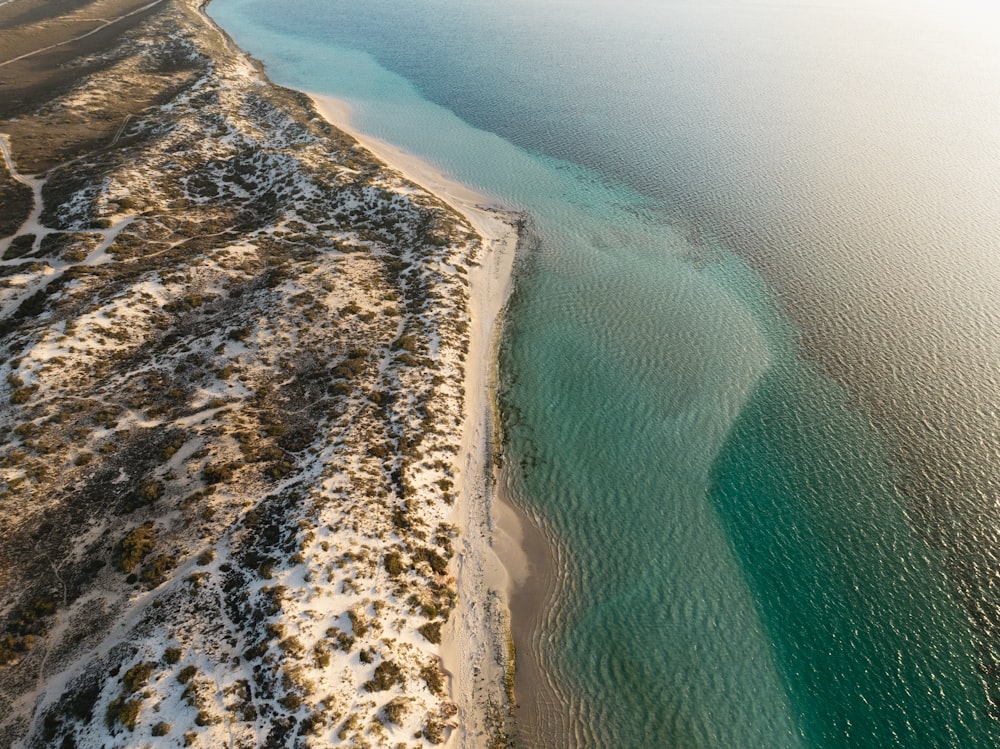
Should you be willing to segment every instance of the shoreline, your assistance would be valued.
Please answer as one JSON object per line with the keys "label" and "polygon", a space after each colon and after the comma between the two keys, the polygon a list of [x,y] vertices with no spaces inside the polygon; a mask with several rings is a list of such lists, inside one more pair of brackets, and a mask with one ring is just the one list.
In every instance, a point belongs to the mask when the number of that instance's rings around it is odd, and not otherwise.
{"label": "shoreline", "polygon": [[[469,274],[470,336],[464,386],[465,404],[461,454],[465,456],[456,479],[456,499],[453,517],[462,534],[462,546],[454,561],[458,598],[468,603],[457,606],[443,631],[440,648],[441,666],[448,679],[449,695],[463,717],[444,745],[478,749],[487,734],[510,736],[517,724],[514,682],[515,642],[532,643],[538,633],[536,612],[553,590],[553,548],[527,513],[504,496],[505,469],[494,462],[497,434],[497,351],[501,338],[503,316],[511,294],[521,232],[514,213],[500,203],[447,176],[433,165],[388,142],[359,131],[352,125],[350,103],[329,95],[301,89],[323,120],[351,137],[382,162],[462,215],[483,239],[483,258]],[[238,55],[249,61],[260,78],[270,83],[264,63],[245,51],[207,12],[211,0],[198,0],[198,12]],[[533,659],[524,676],[555,698],[555,688],[542,686],[544,675],[537,647],[532,646]],[[526,616],[512,619],[513,602],[523,597]]]}
{"label": "shoreline", "polygon": [[556,572],[560,557],[560,549],[554,539],[549,537],[539,520],[507,496],[510,467],[505,464],[499,469],[494,509],[497,531],[495,546],[497,555],[511,573],[507,593],[507,604],[511,613],[511,635],[517,648],[516,694],[530,695],[531,700],[515,701],[514,724],[517,745],[540,746],[558,746],[570,732],[568,701],[542,659],[542,647],[548,603],[556,596],[558,579]]}
{"label": "shoreline", "polygon": [[439,172],[434,166],[383,140],[358,132],[350,123],[350,105],[333,97],[306,91],[320,115],[335,127],[348,134],[383,162],[463,215],[483,238],[483,257],[470,275],[470,345],[465,372],[465,417],[454,520],[462,532],[462,543],[455,562],[459,602],[445,630],[440,651],[444,667],[450,678],[450,693],[463,718],[447,742],[448,746],[471,747],[481,746],[481,737],[509,721],[513,703],[502,709],[504,683],[513,678],[513,663],[505,664],[497,653],[512,655],[511,601],[531,574],[532,558],[539,556],[524,547],[526,517],[499,492],[502,482],[493,461],[495,445],[496,356],[504,310],[510,294],[519,237],[516,225],[497,203]]}

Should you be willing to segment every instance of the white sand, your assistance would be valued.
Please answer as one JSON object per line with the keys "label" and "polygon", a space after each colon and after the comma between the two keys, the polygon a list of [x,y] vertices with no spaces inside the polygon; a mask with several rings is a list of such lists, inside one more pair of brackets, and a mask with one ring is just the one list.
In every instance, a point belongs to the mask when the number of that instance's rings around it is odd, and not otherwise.
{"label": "white sand", "polygon": [[[485,249],[480,265],[470,272],[470,348],[465,371],[465,416],[454,522],[463,530],[454,567],[458,589],[458,603],[447,627],[441,653],[446,671],[451,675],[451,697],[459,707],[459,729],[451,735],[448,746],[481,747],[486,733],[484,704],[491,700],[500,705],[504,671],[495,654],[506,652],[507,598],[514,580],[493,549],[494,531],[508,566],[520,560],[518,520],[499,503],[495,509],[504,521],[497,527],[494,508],[491,441],[493,437],[493,397],[495,390],[495,352],[499,319],[509,291],[517,240],[513,216],[490,205],[491,200],[449,178],[431,165],[390,144],[352,129],[349,106],[336,98],[309,93],[321,115],[334,126],[352,135],[378,158],[464,215],[484,239]],[[526,562],[510,570],[519,579],[526,573]]]}

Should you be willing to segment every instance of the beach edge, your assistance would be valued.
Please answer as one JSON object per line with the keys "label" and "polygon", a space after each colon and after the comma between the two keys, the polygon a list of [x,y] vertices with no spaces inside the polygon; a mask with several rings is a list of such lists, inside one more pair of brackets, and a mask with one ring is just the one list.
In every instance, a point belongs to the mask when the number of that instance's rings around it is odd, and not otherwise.
{"label": "beach edge", "polygon": [[524,576],[525,570],[507,570],[514,555],[505,553],[503,562],[494,545],[498,478],[493,458],[496,445],[497,352],[501,339],[504,312],[511,292],[519,237],[518,216],[468,187],[447,177],[432,165],[387,142],[357,131],[350,122],[350,105],[328,95],[305,91],[322,117],[337,129],[349,134],[384,163],[464,216],[484,241],[478,267],[469,273],[470,295],[470,347],[465,370],[465,412],[455,518],[462,535],[454,566],[459,602],[444,633],[440,656],[451,679],[451,697],[459,707],[461,721],[447,745],[461,747],[479,747],[478,735],[509,731],[508,720],[513,704],[513,661],[509,601],[514,580]]}
{"label": "beach edge", "polygon": [[[519,214],[449,177],[429,163],[392,144],[363,133],[352,126],[350,104],[332,96],[273,83],[263,63],[241,47],[209,13],[210,0],[204,0],[196,6],[205,23],[218,32],[232,49],[250,62],[263,82],[298,91],[309,98],[317,114],[334,128],[354,138],[360,146],[408,180],[463,216],[483,240],[478,265],[469,272],[469,351],[464,369],[464,413],[453,519],[461,534],[452,565],[458,602],[443,633],[439,653],[449,684],[450,699],[458,706],[458,726],[447,738],[446,746],[473,749],[482,746],[482,735],[508,739],[513,729],[513,701],[514,655],[510,600],[516,588],[528,575],[528,555],[519,550],[516,525],[498,529],[494,503],[511,504],[496,494],[501,471],[494,461],[497,433],[497,355],[502,336],[503,315],[513,288],[521,225]],[[494,546],[494,534],[500,531],[503,555]],[[512,507],[502,514],[510,519]]]}

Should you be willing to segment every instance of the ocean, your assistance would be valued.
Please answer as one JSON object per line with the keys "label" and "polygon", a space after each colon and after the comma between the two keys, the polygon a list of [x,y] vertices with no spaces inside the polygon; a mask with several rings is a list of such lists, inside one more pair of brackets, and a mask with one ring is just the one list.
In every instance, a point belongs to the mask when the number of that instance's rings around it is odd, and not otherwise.
{"label": "ocean", "polygon": [[409,150],[479,191],[525,213],[529,232],[499,361],[508,493],[540,526],[553,547],[553,584],[518,652],[543,670],[532,691],[518,691],[521,747],[705,748],[772,747],[1000,747],[1000,44],[1000,11],[976,0],[507,0],[365,0],[213,0],[208,12],[281,83],[349,101],[357,129]]}

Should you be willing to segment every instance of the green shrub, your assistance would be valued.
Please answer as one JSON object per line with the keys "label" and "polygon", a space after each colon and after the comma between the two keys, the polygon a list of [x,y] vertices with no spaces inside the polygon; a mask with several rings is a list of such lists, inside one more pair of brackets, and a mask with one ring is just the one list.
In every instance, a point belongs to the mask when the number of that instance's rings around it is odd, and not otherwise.
{"label": "green shrub", "polygon": [[438,696],[444,696],[445,692],[444,687],[444,678],[439,668],[433,663],[422,668],[420,672],[421,677],[425,682],[430,692]]}
{"label": "green shrub", "polygon": [[302,703],[302,698],[296,692],[291,692],[280,699],[279,702],[288,710],[293,711],[299,708]]}
{"label": "green shrub", "polygon": [[138,489],[137,494],[140,501],[144,504],[149,504],[159,499],[164,494],[164,486],[162,482],[155,480],[148,480]]}
{"label": "green shrub", "polygon": [[404,680],[401,668],[391,660],[385,660],[377,666],[374,673],[373,679],[365,682],[364,687],[366,691],[370,692],[387,690],[393,687],[396,683],[402,685]]}
{"label": "green shrub", "polygon": [[206,483],[210,485],[230,481],[239,465],[236,461],[235,462],[221,463],[209,464],[204,467],[202,473],[202,477]]}
{"label": "green shrub", "polygon": [[129,669],[122,679],[125,691],[130,694],[135,692],[142,687],[146,685],[155,668],[155,664],[151,662],[140,662]]}
{"label": "green shrub", "polygon": [[438,745],[443,743],[444,739],[443,734],[443,726],[441,722],[434,718],[430,718],[425,725],[423,732],[424,737],[432,744]]}
{"label": "green shrub", "polygon": [[126,701],[120,696],[109,704],[106,713],[105,719],[106,725],[110,728],[118,723],[132,731],[137,724],[139,715],[141,710],[142,698],[136,698]]}
{"label": "green shrub", "polygon": [[416,337],[412,334],[407,334],[399,337],[392,347],[397,350],[404,350],[411,353],[415,353],[418,347]]}
{"label": "green shrub", "polygon": [[181,657],[182,653],[180,649],[175,647],[168,647],[164,652],[163,660],[168,664],[171,665],[178,663]]}
{"label": "green shrub", "polygon": [[402,720],[405,715],[407,707],[407,701],[402,698],[395,698],[383,707],[383,713],[386,720],[390,723],[397,725],[402,725]]}
{"label": "green shrub", "polygon": [[315,644],[312,651],[314,664],[317,668],[322,669],[328,667],[331,661],[331,655],[328,646],[321,641]]}
{"label": "green shrub", "polygon": [[437,621],[426,623],[418,627],[418,631],[425,639],[434,644],[440,644],[441,640],[441,622]]}
{"label": "green shrub", "polygon": [[283,640],[279,643],[279,647],[287,654],[293,657],[301,657],[305,652],[305,648],[301,641],[298,637],[294,635]]}
{"label": "green shrub", "polygon": [[385,555],[383,562],[385,568],[390,577],[396,577],[402,573],[404,569],[404,566],[400,552],[394,550]]}
{"label": "green shrub", "polygon": [[435,551],[425,547],[421,547],[416,550],[413,555],[415,561],[423,561],[427,562],[434,572],[440,575],[446,573],[448,561]]}
{"label": "green shrub", "polygon": [[23,387],[13,390],[10,397],[10,401],[12,404],[19,405],[27,403],[38,389],[38,385],[30,385],[32,386]]}
{"label": "green shrub", "polygon": [[152,587],[156,587],[165,581],[170,571],[176,567],[177,561],[175,557],[164,555],[159,555],[148,563],[143,570],[140,576],[140,580],[148,584]]}
{"label": "green shrub", "polygon": [[147,523],[135,529],[125,536],[120,543],[117,555],[117,563],[120,569],[128,575],[133,572],[145,556],[149,554],[154,547],[156,541],[152,522]]}
{"label": "green shrub", "polygon": [[368,625],[363,616],[352,610],[348,612],[348,617],[351,622],[352,627],[352,631],[355,637],[364,637],[368,630]]}

